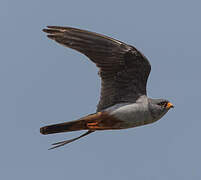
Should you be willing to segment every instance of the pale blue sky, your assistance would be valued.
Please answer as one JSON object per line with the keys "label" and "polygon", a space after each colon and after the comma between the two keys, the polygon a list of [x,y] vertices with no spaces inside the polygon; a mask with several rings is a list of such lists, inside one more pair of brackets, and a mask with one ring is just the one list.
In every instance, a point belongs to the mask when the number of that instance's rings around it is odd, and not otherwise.
{"label": "pale blue sky", "polygon": [[[1,33],[0,74],[0,118],[1,122],[0,131],[1,142],[0,159],[0,178],[5,180],[12,179],[33,180],[37,179],[60,180],[94,179],[98,180],[109,179],[120,180],[124,179],[149,180],[178,180],[201,179],[201,151],[200,134],[201,120],[200,116],[201,86],[201,50],[201,25],[200,21],[201,13],[201,2],[194,0],[189,1],[183,0],[155,1],[141,0],[123,1],[67,0],[55,1],[1,0],[0,5]],[[98,132],[69,145],[52,151],[47,150],[51,143],[77,136],[79,132],[42,136],[39,132],[39,128],[44,125],[73,120],[88,114],[95,112],[100,90],[100,81],[97,75],[97,68],[86,57],[72,50],[65,48],[46,38],[45,34],[41,30],[47,25],[71,26],[105,34],[118,39],[134,46],[144,53],[152,65],[152,70],[148,84],[148,95],[154,98],[161,97],[169,99],[176,107],[157,123],[133,129],[117,131]]]}

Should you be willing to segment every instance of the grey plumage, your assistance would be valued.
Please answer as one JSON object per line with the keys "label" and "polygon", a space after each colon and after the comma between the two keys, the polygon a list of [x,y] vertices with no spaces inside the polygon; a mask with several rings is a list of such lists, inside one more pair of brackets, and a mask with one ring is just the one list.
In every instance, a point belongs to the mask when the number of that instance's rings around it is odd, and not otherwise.
{"label": "grey plumage", "polygon": [[86,55],[93,62],[94,62],[99,69],[99,74],[101,78],[101,93],[100,100],[97,106],[97,112],[74,121],[51,125],[40,128],[40,132],[43,134],[48,134],[65,132],[83,130],[87,130],[89,131],[78,137],[65,141],[54,143],[51,149],[65,145],[98,130],[125,129],[152,123],[158,120],[167,113],[169,109],[174,106],[167,100],[161,99],[152,99],[147,97],[146,88],[147,80],[151,70],[151,65],[145,56],[134,47],[132,46],[106,36],[84,30],[68,27],[48,26],[48,29],[43,29],[44,32],[48,33],[48,37],[63,45],[78,51]]}
{"label": "grey plumage", "polygon": [[150,64],[144,55],[138,51],[135,47],[128,45],[120,41],[110,38],[106,36],[91,32],[74,28],[68,27],[48,26],[49,29],[44,29],[43,31],[48,33],[48,37],[65,46],[69,47],[78,51],[84,54],[92,60],[100,69],[99,74],[101,78],[101,94],[99,103],[97,107],[97,112],[105,109],[109,107],[118,103],[124,103],[128,102],[132,103],[136,101],[139,97],[146,94],[146,85],[147,81],[151,68]]}
{"label": "grey plumage", "polygon": [[166,108],[169,101],[165,99],[156,99],[148,98],[149,104],[149,110],[153,119],[158,120],[167,113],[169,109],[167,108]]}

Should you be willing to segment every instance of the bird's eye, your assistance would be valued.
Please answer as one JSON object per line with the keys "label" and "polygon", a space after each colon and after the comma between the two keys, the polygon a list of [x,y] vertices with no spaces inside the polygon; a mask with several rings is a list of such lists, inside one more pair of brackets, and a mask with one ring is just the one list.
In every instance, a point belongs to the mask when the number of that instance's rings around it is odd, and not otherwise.
{"label": "bird's eye", "polygon": [[167,103],[168,102],[164,101],[157,104],[160,106],[162,106],[166,107]]}

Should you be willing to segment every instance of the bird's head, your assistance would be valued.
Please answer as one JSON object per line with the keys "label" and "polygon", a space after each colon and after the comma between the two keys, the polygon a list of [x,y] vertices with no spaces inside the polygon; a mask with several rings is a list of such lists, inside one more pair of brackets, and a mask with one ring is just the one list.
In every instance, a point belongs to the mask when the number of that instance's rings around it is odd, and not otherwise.
{"label": "bird's head", "polygon": [[162,117],[167,113],[169,109],[174,108],[173,104],[168,101],[169,100],[163,99],[151,99],[150,97],[149,102],[149,109],[153,118],[157,120],[158,120]]}

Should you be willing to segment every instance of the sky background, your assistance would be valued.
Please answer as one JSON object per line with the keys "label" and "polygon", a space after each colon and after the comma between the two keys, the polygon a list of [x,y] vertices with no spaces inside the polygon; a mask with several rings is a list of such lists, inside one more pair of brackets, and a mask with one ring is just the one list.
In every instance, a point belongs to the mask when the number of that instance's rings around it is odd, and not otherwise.
{"label": "sky background", "polygon": [[[103,0],[99,1],[91,0],[32,1],[24,0],[0,0],[0,19],[1,23],[0,32],[1,37],[0,44],[1,51],[0,56],[0,137],[1,141],[0,156],[0,178],[5,180],[15,179],[30,180],[41,179],[56,180],[54,179],[65,180],[91,179],[102,180],[106,179],[115,180],[129,179],[142,180],[178,180],[201,179],[201,147],[200,134],[201,120],[200,116],[201,86],[201,50],[201,25],[200,21],[201,13],[201,2],[197,0],[177,0],[161,1],[135,0],[129,1]],[[39,128],[45,125],[73,120],[96,111],[96,105],[99,99],[100,87],[100,82],[95,65],[88,61],[86,57],[72,50],[59,45],[48,39],[41,30],[47,25],[72,26],[104,34],[120,40],[137,47],[150,61],[152,68],[148,83],[148,96],[155,98],[168,98],[175,106],[159,122],[145,126],[126,130],[116,131],[97,132],[85,138],[61,148],[50,151],[47,150],[52,143],[77,136],[81,132],[66,133],[54,135],[44,136],[39,133]]]}

